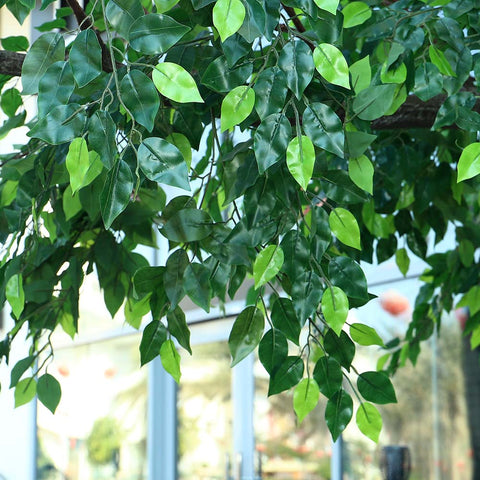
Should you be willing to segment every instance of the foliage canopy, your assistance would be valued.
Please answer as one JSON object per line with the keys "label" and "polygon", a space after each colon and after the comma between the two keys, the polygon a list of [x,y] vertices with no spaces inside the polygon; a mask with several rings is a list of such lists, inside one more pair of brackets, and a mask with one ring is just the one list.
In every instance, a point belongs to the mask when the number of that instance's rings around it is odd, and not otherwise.
{"label": "foliage canopy", "polygon": [[[466,328],[480,344],[479,271],[474,253],[480,245],[478,183],[480,152],[476,78],[480,73],[480,5],[475,0],[365,0],[154,0],[96,0],[83,10],[75,0],[68,0],[69,8],[58,8],[54,19],[38,28],[43,33],[31,46],[23,36],[3,38],[0,54],[1,107],[7,118],[0,128],[1,135],[26,124],[30,141],[15,152],[1,157],[0,202],[0,304],[9,303],[16,324],[0,343],[0,357],[8,361],[11,344],[26,323],[31,344],[28,356],[13,366],[11,383],[18,406],[36,395],[53,411],[59,402],[60,388],[54,377],[44,371],[51,354],[50,334],[61,327],[73,338],[79,329],[78,294],[85,276],[95,271],[111,315],[123,307],[127,323],[139,329],[143,317],[152,312],[140,344],[142,365],[160,355],[166,369],[178,380],[180,373],[178,346],[190,351],[189,332],[181,302],[185,295],[205,311],[232,298],[243,283],[254,277],[245,308],[234,324],[228,341],[234,365],[258,347],[260,359],[270,376],[269,395],[295,387],[294,406],[301,420],[316,403],[319,394],[327,396],[326,421],[336,439],[354,416],[352,394],[362,400],[355,417],[363,433],[375,440],[382,425],[375,405],[397,401],[389,376],[405,361],[416,362],[421,342],[430,336],[443,311],[450,311],[459,292],[473,315]],[[364,306],[371,298],[360,262],[384,261],[394,256],[401,271],[407,275],[411,254],[424,259],[428,265],[406,337],[385,345],[373,328],[360,324],[346,325],[348,309]],[[376,345],[385,351],[377,371],[358,372],[353,365],[356,345]],[[158,230],[169,242],[166,265],[152,266],[134,249],[140,245],[155,247]],[[427,236],[442,240],[450,223],[455,227],[457,248],[444,254],[428,255]],[[31,14],[35,1],[0,0],[21,23]],[[27,123],[23,100],[32,95],[37,97],[38,115]],[[66,17],[74,13],[79,27],[67,33]],[[43,0],[42,9],[49,7],[53,0]]]}

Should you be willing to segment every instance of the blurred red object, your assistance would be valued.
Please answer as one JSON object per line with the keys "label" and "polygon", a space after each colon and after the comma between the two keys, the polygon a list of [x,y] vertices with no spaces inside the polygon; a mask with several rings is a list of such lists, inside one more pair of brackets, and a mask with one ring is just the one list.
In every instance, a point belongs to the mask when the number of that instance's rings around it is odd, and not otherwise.
{"label": "blurred red object", "polygon": [[65,377],[69,376],[70,372],[68,367],[65,365],[61,365],[58,367],[58,371],[61,376]]}
{"label": "blurred red object", "polygon": [[393,316],[397,316],[408,311],[410,307],[410,304],[408,299],[397,292],[392,290],[393,291],[388,291],[381,295],[380,299],[380,303],[382,308]]}

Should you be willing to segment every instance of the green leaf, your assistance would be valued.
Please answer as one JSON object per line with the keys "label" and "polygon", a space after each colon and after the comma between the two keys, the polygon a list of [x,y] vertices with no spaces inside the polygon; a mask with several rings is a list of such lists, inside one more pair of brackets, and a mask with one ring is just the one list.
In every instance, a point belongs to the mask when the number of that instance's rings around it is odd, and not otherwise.
{"label": "green leaf", "polygon": [[313,58],[315,67],[322,77],[330,83],[341,86],[347,89],[350,89],[348,65],[341,51],[333,45],[326,43],[322,43],[316,47],[313,53]]}
{"label": "green leaf", "polygon": [[329,222],[332,233],[344,244],[357,249],[361,251],[360,232],[358,224],[353,214],[343,208],[337,207],[329,214]]}
{"label": "green leaf", "polygon": [[315,408],[318,403],[320,391],[316,382],[315,379],[305,378],[295,387],[293,398],[293,404],[295,412],[298,418],[300,424],[306,416]]}
{"label": "green leaf", "polygon": [[141,359],[141,366],[142,366],[149,362],[159,355],[161,346],[167,339],[167,331],[164,325],[159,320],[154,320],[145,327],[142,335],[142,339],[139,347]]}
{"label": "green leaf", "polygon": [[264,316],[262,312],[254,306],[249,306],[240,313],[233,325],[228,341],[229,348],[232,356],[232,367],[237,364],[252,352],[257,346],[262,338],[264,327]]}
{"label": "green leaf", "polygon": [[24,308],[25,302],[25,295],[23,285],[23,278],[21,274],[15,274],[10,277],[6,283],[5,288],[5,296],[12,309],[14,316],[18,319]]}
{"label": "green leaf", "polygon": [[198,263],[191,263],[185,269],[183,286],[186,293],[194,303],[207,312],[210,312],[210,304],[212,292],[211,293],[210,278],[210,271],[205,265]]}
{"label": "green leaf", "polygon": [[28,39],[24,36],[9,36],[9,37],[1,39],[1,44],[4,50],[13,51],[27,51],[29,47],[29,43]]}
{"label": "green leaf", "polygon": [[35,379],[31,377],[19,381],[15,388],[14,396],[15,402],[15,408],[30,402],[34,398],[36,393],[37,385]]}
{"label": "green leaf", "polygon": [[358,187],[363,189],[369,193],[373,195],[373,182],[374,168],[372,162],[364,155],[357,158],[350,158],[348,166],[348,172],[351,179]]}
{"label": "green leaf", "polygon": [[396,403],[397,401],[393,386],[387,375],[383,372],[370,371],[360,374],[357,380],[357,386],[360,393],[365,399],[365,400],[379,404]]}
{"label": "green leaf", "polygon": [[225,131],[239,124],[249,116],[253,109],[255,101],[255,93],[253,89],[247,86],[240,86],[235,88],[230,92],[226,96],[223,100],[221,106],[221,132]]}
{"label": "green leaf", "polygon": [[46,373],[40,377],[37,382],[37,392],[38,398],[43,405],[47,408],[54,414],[61,398],[61,387],[59,382],[51,374]]}
{"label": "green leaf", "polygon": [[432,62],[438,69],[442,74],[447,76],[456,77],[456,75],[453,69],[442,51],[436,48],[432,44],[429,47],[429,55]]}
{"label": "green leaf", "polygon": [[173,378],[177,384],[180,382],[181,375],[180,364],[180,356],[177,350],[173,341],[169,339],[162,344],[160,348],[160,355],[162,364],[164,368]]}
{"label": "green leaf", "polygon": [[150,132],[153,130],[155,118],[159,108],[160,102],[157,91],[148,76],[138,70],[132,70],[124,76],[120,84],[120,94],[124,103],[134,118],[134,120],[144,126]]}
{"label": "green leaf", "polygon": [[469,313],[471,317],[480,311],[480,286],[473,286],[463,295],[461,299],[457,304],[456,308],[469,307]]}
{"label": "green leaf", "polygon": [[268,116],[279,112],[283,109],[285,102],[288,89],[285,75],[281,69],[277,66],[272,68],[268,68],[261,72],[257,78],[254,86],[255,96],[255,110],[262,121]]}
{"label": "green leaf", "polygon": [[167,314],[168,329],[171,334],[175,337],[181,346],[191,354],[192,352],[190,345],[190,331],[187,324],[184,312],[178,305],[175,309]]}
{"label": "green leaf", "polygon": [[23,89],[22,94],[25,95],[38,93],[38,86],[41,78],[49,66],[58,61],[63,61],[65,57],[65,44],[62,34],[53,33],[47,33],[39,37],[32,45],[25,57],[22,67],[22,83]]}
{"label": "green leaf", "polygon": [[382,427],[382,418],[377,408],[369,402],[364,402],[360,404],[357,410],[356,417],[356,423],[360,431],[366,436],[376,443],[378,443],[379,437]]}
{"label": "green leaf", "polygon": [[1,95],[0,103],[0,107],[7,116],[13,117],[18,109],[23,103],[22,98],[19,91],[15,88],[11,88],[4,91]]}
{"label": "green leaf", "polygon": [[114,28],[116,32],[126,39],[128,39],[129,30],[134,21],[144,15],[144,11],[141,2],[133,2],[130,0],[109,0],[105,12],[108,21]]}
{"label": "green leaf", "polygon": [[194,79],[182,66],[169,62],[158,63],[152,73],[152,79],[155,86],[161,94],[170,99],[177,102],[184,103],[194,102],[203,103],[203,100],[199,92]]}
{"label": "green leaf", "polygon": [[342,370],[340,365],[337,360],[332,357],[322,356],[316,363],[313,374],[313,377],[319,387],[321,393],[328,398],[331,398],[341,389],[343,378]]}
{"label": "green leaf", "polygon": [[217,0],[213,9],[213,24],[218,31],[222,42],[226,42],[224,41],[238,31],[241,27],[245,18],[246,12],[244,5],[240,0]]}
{"label": "green leaf", "polygon": [[100,196],[101,208],[101,212],[105,227],[108,229],[121,212],[123,212],[128,205],[134,186],[133,177],[130,168],[126,162],[122,160],[118,160],[115,166],[108,172],[105,184]]}
{"label": "green leaf", "polygon": [[11,371],[10,380],[10,384],[9,388],[12,388],[16,386],[20,379],[23,375],[33,364],[36,357],[32,355],[30,355],[18,361],[13,367]]}
{"label": "green leaf", "polygon": [[341,388],[333,397],[328,400],[325,412],[325,417],[327,425],[331,433],[333,441],[336,441],[340,435],[345,429],[349,423],[353,415],[353,401],[349,394]]}
{"label": "green leaf", "polygon": [[251,63],[247,63],[234,68],[230,68],[225,56],[220,56],[208,65],[201,79],[201,83],[210,89],[217,92],[225,93],[229,92],[235,88],[244,84],[253,71],[253,67]]}
{"label": "green leaf", "polygon": [[328,273],[332,284],[339,287],[348,295],[351,308],[356,308],[363,305],[370,300],[367,289],[367,282],[362,268],[351,258],[344,256],[340,256],[332,259],[329,264]]}
{"label": "green leaf", "polygon": [[476,142],[471,144],[464,148],[458,162],[457,169],[457,183],[472,178],[480,173],[480,142]]}
{"label": "green leaf", "polygon": [[166,269],[164,275],[164,279],[165,291],[169,300],[171,305],[170,309],[176,308],[178,304],[184,296],[185,294],[183,286],[183,278],[185,270],[189,263],[188,255],[183,249],[179,249],[171,254],[166,263]]}
{"label": "green leaf", "polygon": [[160,231],[165,237],[172,241],[186,243],[201,240],[209,236],[212,231],[212,220],[209,214],[206,211],[190,208],[180,210],[165,223],[164,227]]}
{"label": "green leaf", "polygon": [[285,75],[288,88],[294,93],[297,99],[300,99],[304,91],[311,81],[313,77],[315,67],[310,48],[304,41],[289,41],[283,48],[280,53],[278,61],[278,65]]}
{"label": "green leaf", "polygon": [[138,330],[140,328],[143,317],[150,312],[150,295],[147,295],[137,300],[132,298],[127,298],[127,301],[125,303],[124,310],[125,320],[129,325]]}
{"label": "green leaf", "polygon": [[185,190],[190,190],[190,186],[188,178],[188,169],[185,161],[181,153],[178,148],[165,140],[160,138],[151,137],[144,140],[138,149],[137,158],[141,169],[147,178],[153,181],[181,188]]}
{"label": "green leaf", "polygon": [[302,326],[294,310],[293,302],[287,298],[280,297],[274,302],[271,313],[271,317],[272,323],[275,328],[283,333],[286,337],[297,345],[299,345],[299,338]]}
{"label": "green leaf", "polygon": [[300,382],[302,378],[304,370],[304,363],[302,358],[298,356],[287,356],[285,360],[279,368],[270,378],[268,396],[280,393],[291,388]]}
{"label": "green leaf", "polygon": [[381,347],[385,346],[383,341],[374,328],[368,326],[360,323],[353,323],[350,327],[350,335],[353,340],[360,345],[367,346],[373,345],[377,345]]}
{"label": "green leaf", "polygon": [[321,9],[326,11],[332,14],[332,15],[336,15],[337,8],[339,4],[339,0],[314,0],[315,4]]}
{"label": "green leaf", "polygon": [[262,174],[271,166],[281,161],[284,157],[288,146],[292,131],[290,123],[286,115],[280,113],[276,113],[265,118],[257,129],[254,136],[254,146],[255,156],[257,161],[259,173]]}
{"label": "green leaf", "polygon": [[102,73],[102,51],[97,36],[92,29],[87,29],[79,33],[72,44],[69,55],[69,63],[71,66],[75,80],[78,86],[82,87],[90,83]]}
{"label": "green leaf", "polygon": [[154,2],[157,9],[157,13],[164,13],[170,10],[176,5],[178,4],[180,0],[155,0]]}
{"label": "green leaf", "polygon": [[372,11],[369,6],[365,3],[360,1],[355,1],[347,4],[342,10],[343,17],[344,19],[343,24],[343,28],[349,28],[363,24],[366,21],[372,16]]}
{"label": "green leaf", "polygon": [[105,167],[110,170],[114,164],[117,155],[116,132],[116,127],[110,115],[107,111],[97,110],[91,117],[89,121],[88,136],[89,145],[100,155],[100,158]]}
{"label": "green leaf", "polygon": [[271,245],[260,251],[255,260],[253,267],[253,275],[255,283],[255,289],[257,289],[271,280],[277,275],[283,265],[284,257],[283,251],[279,245]]}
{"label": "green leaf", "polygon": [[53,64],[48,68],[40,80],[38,88],[38,98],[37,102],[38,108],[38,113],[40,117],[47,115],[54,107],[67,104],[75,88],[75,84],[72,70],[69,63],[64,61],[60,61]]}
{"label": "green leaf", "polygon": [[341,158],[344,156],[344,138],[343,125],[340,119],[332,109],[326,105],[321,103],[311,103],[304,111],[302,119],[302,125],[305,133],[312,141],[316,146],[332,153]]}
{"label": "green leaf", "polygon": [[190,169],[191,164],[192,160],[192,148],[190,143],[186,136],[180,133],[173,132],[165,138],[166,140],[177,148],[178,148],[182,155],[187,165],[187,169]]}
{"label": "green leaf", "polygon": [[409,269],[410,263],[410,259],[408,255],[407,250],[404,248],[400,248],[402,249],[398,249],[395,253],[395,257],[396,263],[401,273],[402,273],[405,277]]}
{"label": "green leaf", "polygon": [[369,87],[360,91],[354,99],[352,106],[354,111],[360,119],[369,121],[377,119],[386,114],[386,113],[391,107],[397,87],[395,84],[389,84],[387,85],[369,86]]}
{"label": "green leaf", "polygon": [[309,270],[295,278],[292,287],[291,295],[293,300],[296,313],[302,325],[307,318],[315,314],[316,311],[320,302],[323,291],[323,283],[320,277],[313,271]]}
{"label": "green leaf", "polygon": [[323,294],[321,303],[323,315],[327,323],[335,332],[339,336],[348,315],[349,307],[348,298],[341,288],[335,286],[326,289]]}
{"label": "green leaf", "polygon": [[307,190],[308,184],[312,177],[315,160],[315,150],[312,142],[309,137],[303,135],[296,137],[289,142],[287,149],[287,165],[290,172],[299,185],[301,186],[303,190]]}
{"label": "green leaf", "polygon": [[131,46],[136,50],[147,55],[163,54],[178,42],[186,33],[190,31],[190,28],[178,22],[169,16],[161,14],[148,14],[142,16],[133,22],[129,31],[128,38]]}
{"label": "green leaf", "polygon": [[370,64],[370,58],[368,54],[367,56],[350,65],[351,83],[354,90],[356,94],[370,86],[371,83],[372,71]]}
{"label": "green leaf", "polygon": [[351,365],[354,358],[356,349],[354,344],[346,332],[342,330],[339,336],[331,329],[328,329],[324,337],[324,348],[326,353],[339,362],[340,365],[348,370],[350,370]]}
{"label": "green leaf", "polygon": [[48,113],[47,116],[39,120],[35,126],[28,132],[28,136],[41,139],[50,144],[57,145],[68,142],[82,135],[86,121],[86,117],[81,107],[77,104],[59,105]]}
{"label": "green leaf", "polygon": [[429,62],[424,62],[415,70],[415,87],[414,92],[424,103],[442,92],[443,86],[443,78],[436,66]]}
{"label": "green leaf", "polygon": [[89,167],[90,167],[89,156],[87,144],[84,138],[76,138],[71,143],[66,158],[66,166],[69,173],[72,192],[74,194],[81,188],[87,184],[84,183]]}
{"label": "green leaf", "polygon": [[259,344],[258,351],[259,358],[266,371],[271,375],[282,365],[288,354],[288,344],[287,339],[281,331],[273,328],[266,332]]}

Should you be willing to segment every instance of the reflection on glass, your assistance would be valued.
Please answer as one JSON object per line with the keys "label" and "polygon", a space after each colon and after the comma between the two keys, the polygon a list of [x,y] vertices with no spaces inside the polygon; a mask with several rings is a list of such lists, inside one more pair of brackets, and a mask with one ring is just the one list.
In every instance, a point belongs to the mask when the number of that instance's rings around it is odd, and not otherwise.
{"label": "reflection on glass", "polygon": [[179,480],[214,480],[226,478],[229,463],[227,454],[231,451],[232,425],[231,384],[230,354],[226,342],[194,346],[191,358],[188,354],[182,356],[182,377],[179,387],[177,404],[179,425],[178,436],[179,463],[178,464]]}
{"label": "reflection on glass", "polygon": [[123,338],[56,351],[54,363],[49,368],[62,384],[62,399],[54,416],[39,403],[38,408],[38,433],[37,480],[67,479],[72,480],[146,480],[147,369],[139,369],[138,336],[130,336]]}
{"label": "reflection on glass", "polygon": [[306,417],[302,423],[298,424],[292,405],[292,392],[283,393],[267,398],[268,386],[268,375],[257,359],[254,367],[255,379],[255,396],[254,407],[255,429],[255,438],[257,454],[257,477],[262,479],[289,480],[326,480],[330,478],[331,441],[324,419],[324,412],[326,403],[322,398],[316,408]]}

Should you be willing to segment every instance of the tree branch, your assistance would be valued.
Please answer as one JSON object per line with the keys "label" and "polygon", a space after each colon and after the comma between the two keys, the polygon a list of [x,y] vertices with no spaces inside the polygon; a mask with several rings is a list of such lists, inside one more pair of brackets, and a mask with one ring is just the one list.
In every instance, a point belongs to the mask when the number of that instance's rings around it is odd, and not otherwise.
{"label": "tree branch", "polygon": [[25,54],[15,52],[0,50],[0,74],[4,75],[13,76],[20,76]]}

